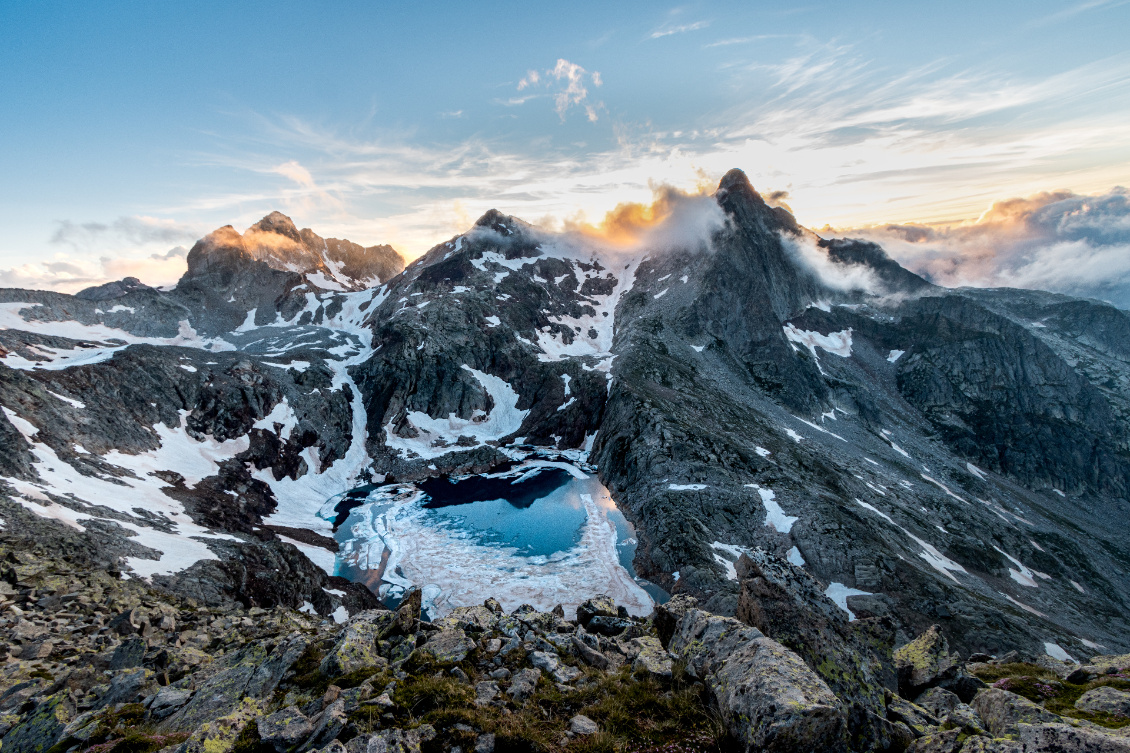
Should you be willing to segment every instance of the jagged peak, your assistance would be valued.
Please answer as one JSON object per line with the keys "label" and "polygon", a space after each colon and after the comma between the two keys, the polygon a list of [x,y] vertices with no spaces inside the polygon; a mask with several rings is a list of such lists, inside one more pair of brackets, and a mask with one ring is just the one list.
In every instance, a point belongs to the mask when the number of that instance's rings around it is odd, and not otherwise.
{"label": "jagged peak", "polygon": [[250,231],[267,232],[285,236],[297,242],[302,242],[302,237],[292,218],[276,210],[270,213],[248,229]]}
{"label": "jagged peak", "polygon": [[745,172],[738,168],[733,168],[724,175],[719,184],[718,191],[718,197],[722,198],[736,194],[743,195],[762,203],[763,199],[750,182]]}

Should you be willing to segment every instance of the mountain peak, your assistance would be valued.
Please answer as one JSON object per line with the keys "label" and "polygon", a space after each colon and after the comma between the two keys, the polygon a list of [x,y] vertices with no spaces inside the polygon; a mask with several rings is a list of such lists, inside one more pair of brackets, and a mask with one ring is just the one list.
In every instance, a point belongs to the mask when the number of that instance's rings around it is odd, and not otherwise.
{"label": "mountain peak", "polygon": [[743,194],[761,200],[761,197],[753,187],[744,171],[737,168],[733,168],[724,175],[719,184],[718,192],[728,194],[736,193]]}
{"label": "mountain peak", "polygon": [[269,233],[285,236],[298,243],[302,243],[302,237],[293,220],[288,216],[276,210],[271,212],[254,225],[250,226],[249,231]]}

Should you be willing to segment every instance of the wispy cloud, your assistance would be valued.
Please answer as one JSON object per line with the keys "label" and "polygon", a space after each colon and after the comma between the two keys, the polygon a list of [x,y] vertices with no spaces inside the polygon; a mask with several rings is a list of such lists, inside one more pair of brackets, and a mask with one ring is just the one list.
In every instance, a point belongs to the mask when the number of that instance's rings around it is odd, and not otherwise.
{"label": "wispy cloud", "polygon": [[669,36],[700,30],[709,27],[710,21],[696,21],[696,22],[681,24],[670,24],[662,26],[654,30],[648,35],[647,39],[657,39]]}
{"label": "wispy cloud", "polygon": [[[549,88],[554,101],[554,108],[563,123],[568,110],[575,106],[582,106],[590,122],[598,120],[598,110],[604,107],[602,103],[588,103],[588,84],[599,88],[603,83],[601,74],[595,71],[590,72],[580,65],[564,59],[558,59],[554,67],[543,71],[532,69],[518,82],[517,90],[521,91],[537,87]],[[523,98],[512,98],[505,103],[511,105],[523,104],[535,95],[528,95]]]}
{"label": "wispy cloud", "polygon": [[1059,11],[1032,20],[1025,24],[1025,28],[1036,28],[1064,22],[1090,11],[1115,8],[1127,4],[1130,0],[1084,0],[1086,1],[1071,5]]}

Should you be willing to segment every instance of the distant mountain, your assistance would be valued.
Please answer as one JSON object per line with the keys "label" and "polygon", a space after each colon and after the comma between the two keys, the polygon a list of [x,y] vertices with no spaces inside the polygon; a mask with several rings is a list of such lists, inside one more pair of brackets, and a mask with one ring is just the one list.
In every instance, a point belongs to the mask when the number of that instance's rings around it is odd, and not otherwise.
{"label": "distant mountain", "polygon": [[1082,656],[1130,651],[1130,551],[1122,533],[1130,508],[1130,315],[1101,303],[1032,291],[944,289],[904,269],[871,242],[821,239],[763,200],[740,171],[730,171],[705,207],[717,220],[703,236],[621,251],[580,236],[552,234],[494,210],[405,268],[393,250],[322,239],[275,212],[242,235],[223,227],[195,244],[178,286],[163,292],[127,280],[77,295],[0,290],[0,514],[4,540],[29,536],[91,551],[105,562],[206,601],[309,605],[323,615],[359,609],[374,598],[363,586],[336,578],[333,509],[351,489],[502,469],[539,452],[564,464],[589,461],[637,532],[636,572],[671,593],[693,594],[714,612],[749,615],[772,606],[734,567],[741,554],[780,564],[776,582],[795,578],[797,598],[888,625],[903,642],[936,622],[960,651],[1030,650]]}

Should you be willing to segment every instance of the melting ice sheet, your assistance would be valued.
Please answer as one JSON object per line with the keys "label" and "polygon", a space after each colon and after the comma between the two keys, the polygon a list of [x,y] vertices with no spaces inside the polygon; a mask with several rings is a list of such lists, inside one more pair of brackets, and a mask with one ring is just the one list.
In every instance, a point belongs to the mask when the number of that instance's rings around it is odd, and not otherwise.
{"label": "melting ice sheet", "polygon": [[[650,613],[655,601],[666,601],[667,594],[656,586],[636,577],[631,565],[636,546],[634,532],[599,480],[569,463],[532,460],[500,473],[426,481],[416,485],[383,485],[370,490],[363,504],[352,509],[336,533],[340,543],[339,574],[366,584],[391,602],[410,586],[421,587],[429,616],[439,618],[455,607],[481,604],[489,597],[496,597],[509,611],[526,602],[545,612],[560,603],[570,617],[581,602],[597,594],[607,594],[637,616]],[[332,498],[319,514],[330,520],[342,513]]]}

